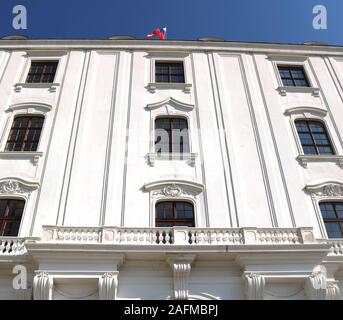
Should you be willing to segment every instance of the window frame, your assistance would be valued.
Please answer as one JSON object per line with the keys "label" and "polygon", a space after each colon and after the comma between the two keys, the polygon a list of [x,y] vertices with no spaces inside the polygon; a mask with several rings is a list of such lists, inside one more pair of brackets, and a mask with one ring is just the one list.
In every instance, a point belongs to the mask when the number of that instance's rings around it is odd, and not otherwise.
{"label": "window frame", "polygon": [[[154,69],[155,73],[154,75],[155,83],[162,84],[184,84],[186,83],[185,72],[185,65],[183,59],[182,61],[178,60],[160,60],[156,59],[154,63],[155,63],[155,67]],[[158,82],[156,78],[157,74],[156,65],[158,64],[168,64],[168,79],[169,81],[165,82],[159,81]],[[171,70],[171,66],[172,64],[177,65],[177,64],[182,65],[183,74],[182,72],[183,80],[185,81],[181,82],[174,82],[170,81],[171,79],[172,75]]]}
{"label": "window frame", "polygon": [[[153,127],[153,152],[159,157],[169,155],[172,159],[174,154],[174,156],[180,155],[181,159],[182,161],[183,159],[183,155],[187,155],[191,153],[191,144],[190,142],[191,138],[190,131],[189,118],[185,116],[179,115],[170,115],[172,116],[164,115],[159,115],[154,118]],[[187,126],[188,142],[188,151],[178,152],[176,152],[170,151],[173,146],[173,141],[171,140],[168,145],[169,147],[169,152],[157,152],[156,149],[156,122],[160,119],[172,119],[170,120],[177,119],[181,119],[185,121],[186,121]]]}
{"label": "window frame", "polygon": [[[164,222],[168,223],[173,222],[178,222],[178,221],[175,217],[176,213],[176,204],[178,203],[187,204],[192,206],[193,215],[193,219],[180,219],[179,221],[182,222],[186,222],[192,220],[193,225],[189,228],[193,228],[196,227],[195,211],[195,207],[194,203],[188,200],[181,199],[177,199],[169,200],[171,199],[167,199],[165,200],[160,200],[156,201],[154,206],[155,208],[155,227],[158,228],[163,228],[165,227],[158,226],[158,221],[162,223]],[[157,217],[157,206],[162,203],[167,203],[172,204],[173,215],[173,219],[165,219],[167,220],[159,219]],[[175,224],[174,225],[170,227],[166,227],[166,228],[179,227],[188,227],[190,226]]]}
{"label": "window frame", "polygon": [[[190,82],[191,78],[190,59],[190,52],[156,51],[152,51],[148,53],[147,57],[150,61],[150,72],[149,81],[146,88],[150,93],[156,93],[157,90],[161,89],[182,90],[184,94],[189,94],[191,91],[192,85]],[[184,77],[184,83],[156,82],[155,71],[155,61],[163,63],[165,62],[176,63],[183,63]]]}
{"label": "window frame", "polygon": [[[4,237],[8,238],[15,237],[17,238],[20,237],[21,232],[23,225],[24,218],[27,206],[28,199],[27,199],[24,197],[15,196],[9,195],[4,195],[0,197],[0,201],[20,201],[24,202],[24,204],[22,212],[19,226],[17,235],[15,236],[10,236],[2,235],[3,229],[2,231],[3,226],[3,222],[0,223],[0,237]],[[0,218],[1,222],[2,221],[4,220]]]}
{"label": "window frame", "polygon": [[[338,166],[343,169],[343,151],[341,143],[336,134],[335,128],[329,118],[327,118],[328,113],[327,110],[316,107],[300,106],[296,106],[286,110],[284,113],[285,116],[289,117],[290,127],[293,134],[293,138],[290,143],[295,146],[297,150],[295,153],[295,157],[299,164],[306,169],[309,163],[321,162],[324,163],[334,163]],[[330,140],[334,153],[334,155],[305,155],[303,149],[297,130],[295,123],[296,120],[300,120],[319,121],[323,123],[326,129],[327,134]]]}
{"label": "window frame", "polygon": [[[12,122],[10,125],[10,128],[7,136],[7,140],[5,141],[4,152],[8,152],[9,153],[14,152],[18,152],[22,153],[23,152],[32,153],[39,152],[39,149],[42,138],[42,134],[44,129],[46,118],[44,115],[40,114],[18,114],[13,117]],[[13,128],[13,126],[17,118],[27,118],[31,119],[28,121],[32,121],[32,118],[39,118],[43,119],[42,127],[40,129],[40,134],[36,150],[32,151],[33,150],[23,150],[23,148],[25,144],[25,137],[24,139],[21,146],[21,150],[6,150],[7,145],[8,145],[11,132]],[[26,137],[29,131],[29,127],[28,125],[25,129],[25,135]]]}
{"label": "window frame", "polygon": [[[305,65],[301,64],[277,64],[277,69],[279,77],[280,80],[283,87],[300,88],[309,88],[313,87],[311,83],[310,79],[306,71]],[[304,75],[304,78],[300,80],[305,80],[307,84],[307,86],[299,86],[295,85],[295,80],[293,77],[291,72],[290,71],[291,69],[295,69],[302,70]],[[283,80],[280,72],[280,68],[287,69],[289,72],[291,77],[290,80],[292,80],[292,81],[294,85],[292,86],[283,84]]]}
{"label": "window frame", "polygon": [[[55,83],[55,81],[59,64],[59,60],[42,60],[36,59],[38,60],[32,60],[30,61],[30,65],[26,76],[25,83],[26,84],[51,84]],[[33,64],[45,64],[43,70],[43,71],[40,75],[40,81],[38,82],[28,82],[28,76],[29,78],[31,68]],[[46,69],[46,65],[49,64],[51,64],[54,63],[56,64],[56,69],[54,75],[53,81],[49,82],[43,82],[41,81],[44,75],[44,70]]]}
{"label": "window frame", "polygon": [[[324,199],[318,202],[319,209],[323,223],[326,234],[326,237],[329,239],[343,239],[343,216],[342,218],[338,218],[338,215],[336,211],[336,205],[339,204],[343,205],[343,200],[339,201],[340,200],[326,200]],[[336,222],[340,225],[339,226],[342,236],[341,238],[330,238],[327,231],[325,224],[327,222]],[[324,218],[323,216],[323,212],[321,209],[321,204],[332,204],[334,208],[335,213],[337,216],[337,218]]]}
{"label": "window frame", "polygon": [[[329,130],[325,121],[318,119],[300,118],[298,118],[294,120],[294,125],[299,143],[301,148],[302,153],[300,154],[307,156],[315,156],[320,157],[333,156],[337,156],[337,150],[336,150],[331,136],[330,135]],[[323,146],[329,146],[332,150],[332,154],[324,154],[319,153],[319,149],[318,149],[321,145],[318,145],[313,137],[313,133],[309,125],[310,122],[314,123],[318,123],[322,125],[324,132],[320,134],[325,134],[329,143],[329,145],[322,145]],[[313,142],[313,145],[305,145],[305,147],[307,146],[311,146],[315,148],[316,150],[316,154],[309,154],[305,153],[303,144],[301,141],[300,135],[297,128],[297,123],[299,123],[300,122],[306,122],[307,128],[309,129],[309,133]]]}
{"label": "window frame", "polygon": [[[55,51],[33,50],[28,50],[24,56],[25,60],[25,63],[21,72],[14,86],[14,92],[19,93],[21,92],[23,88],[46,89],[52,93],[56,92],[57,88],[61,86],[62,78],[65,71],[66,60],[67,60],[68,51],[57,50]],[[58,63],[53,83],[26,83],[26,81],[32,62],[51,62],[55,61]]]}

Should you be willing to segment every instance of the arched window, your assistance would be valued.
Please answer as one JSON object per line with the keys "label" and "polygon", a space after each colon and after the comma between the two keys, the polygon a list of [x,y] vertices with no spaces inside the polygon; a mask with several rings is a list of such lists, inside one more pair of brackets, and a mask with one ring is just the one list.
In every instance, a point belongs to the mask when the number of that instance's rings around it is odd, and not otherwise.
{"label": "arched window", "polygon": [[7,142],[5,149],[5,151],[36,151],[38,146],[44,121],[44,116],[17,116],[14,120],[12,126]]}
{"label": "arched window", "polygon": [[323,218],[327,233],[329,238],[343,238],[343,202],[321,202],[320,205],[321,213]]}
{"label": "arched window", "polygon": [[307,120],[296,120],[295,123],[296,127],[303,150],[305,155],[335,155],[334,150],[331,142],[325,127],[323,123],[319,121]]}
{"label": "arched window", "polygon": [[20,225],[25,204],[25,200],[11,199],[0,199],[0,236],[12,236],[14,237],[18,235]]}
{"label": "arched window", "polygon": [[156,227],[165,227],[182,226],[195,227],[194,216],[194,208],[192,204],[188,202],[176,201],[165,201],[161,202],[157,202],[155,210],[156,214]]}
{"label": "arched window", "polygon": [[177,117],[171,118],[162,117],[155,120],[155,149],[156,153],[189,153],[189,143],[188,128],[188,124],[186,119]]}

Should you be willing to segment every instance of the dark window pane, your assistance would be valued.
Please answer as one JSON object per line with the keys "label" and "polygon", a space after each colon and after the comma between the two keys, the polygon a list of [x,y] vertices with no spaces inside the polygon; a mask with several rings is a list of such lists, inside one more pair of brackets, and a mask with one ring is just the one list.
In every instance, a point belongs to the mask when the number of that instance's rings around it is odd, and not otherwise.
{"label": "dark window pane", "polygon": [[15,118],[9,135],[5,149],[7,151],[37,151],[38,143],[40,138],[41,132],[43,126],[44,118],[40,116],[30,116],[26,117],[20,116]]}
{"label": "dark window pane", "polygon": [[337,202],[324,202],[319,204],[320,208],[324,222],[327,233],[329,238],[342,238],[343,236],[343,203]]}
{"label": "dark window pane", "polygon": [[281,79],[284,86],[294,86],[305,87],[309,87],[309,83],[308,81],[304,70],[303,67],[293,66],[279,66],[278,68]]}
{"label": "dark window pane", "polygon": [[155,65],[155,80],[156,82],[167,83],[185,83],[183,62],[156,62]]}
{"label": "dark window pane", "polygon": [[185,226],[194,227],[194,212],[193,205],[189,203],[178,201],[173,202],[160,202],[156,204],[156,227],[161,227],[168,226],[166,227],[179,226]]}
{"label": "dark window pane", "polygon": [[189,150],[189,146],[188,127],[187,120],[180,118],[159,118],[155,120],[155,152],[172,153],[188,153],[190,149]]}
{"label": "dark window pane", "polygon": [[318,121],[299,120],[295,122],[297,130],[303,148],[304,154],[316,155],[325,154],[334,154],[333,149],[324,125]]}
{"label": "dark window pane", "polygon": [[29,72],[26,81],[28,83],[51,83],[54,81],[55,75],[57,68],[58,62],[56,61],[49,61],[45,62],[31,62],[31,64]]}
{"label": "dark window pane", "polygon": [[11,199],[0,199],[0,236],[17,236],[19,229],[24,208],[25,201],[21,200]]}

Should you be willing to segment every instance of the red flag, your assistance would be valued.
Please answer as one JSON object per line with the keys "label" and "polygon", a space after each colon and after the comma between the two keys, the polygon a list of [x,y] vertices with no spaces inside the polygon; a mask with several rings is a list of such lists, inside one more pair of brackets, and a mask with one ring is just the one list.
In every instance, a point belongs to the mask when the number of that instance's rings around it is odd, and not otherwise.
{"label": "red flag", "polygon": [[146,38],[151,38],[155,36],[158,36],[160,40],[165,40],[166,28],[163,28],[162,31],[159,29],[157,29],[153,30],[151,34],[146,35]]}

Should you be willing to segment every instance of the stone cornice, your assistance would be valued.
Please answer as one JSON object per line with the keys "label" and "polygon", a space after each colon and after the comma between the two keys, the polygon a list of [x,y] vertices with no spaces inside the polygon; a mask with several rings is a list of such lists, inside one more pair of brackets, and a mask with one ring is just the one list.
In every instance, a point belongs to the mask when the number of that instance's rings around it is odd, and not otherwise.
{"label": "stone cornice", "polygon": [[250,43],[246,42],[234,42],[224,41],[216,42],[212,41],[172,40],[159,41],[139,40],[111,40],[105,39],[101,40],[91,39],[33,39],[31,40],[0,40],[0,49],[7,50],[30,50],[31,52],[36,49],[45,51],[52,50],[85,49],[106,49],[141,50],[141,49],[149,51],[154,50],[182,51],[184,52],[189,50],[196,51],[230,51],[251,52],[271,54],[290,55],[325,55],[329,54],[342,56],[343,46],[312,46],[297,44]]}

